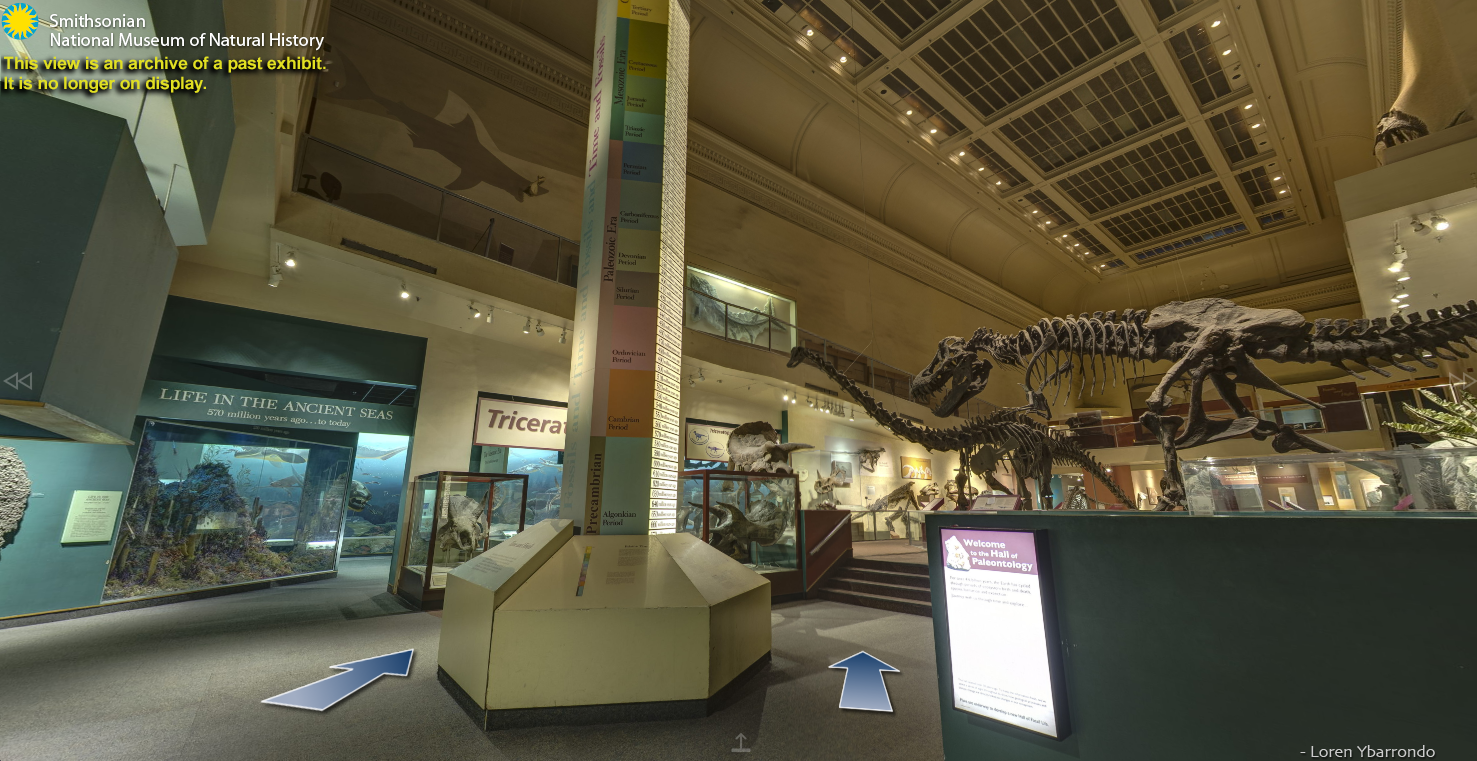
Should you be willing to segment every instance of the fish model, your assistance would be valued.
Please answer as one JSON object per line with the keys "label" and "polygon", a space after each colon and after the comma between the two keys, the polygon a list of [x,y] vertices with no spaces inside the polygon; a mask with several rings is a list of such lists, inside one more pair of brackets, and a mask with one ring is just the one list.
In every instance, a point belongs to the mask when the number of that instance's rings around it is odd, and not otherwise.
{"label": "fish model", "polygon": [[290,476],[270,482],[267,486],[277,488],[289,488],[300,487],[304,484],[300,477],[295,474]]}
{"label": "fish model", "polygon": [[409,447],[400,447],[388,450],[381,450],[365,447],[357,447],[355,455],[355,459],[371,459],[384,461],[389,459],[402,452],[406,451]]}
{"label": "fish model", "polygon": [[260,459],[281,464],[301,464],[307,462],[307,458],[299,454],[287,450],[259,447],[241,447],[235,451],[234,457],[238,459],[247,458]]}

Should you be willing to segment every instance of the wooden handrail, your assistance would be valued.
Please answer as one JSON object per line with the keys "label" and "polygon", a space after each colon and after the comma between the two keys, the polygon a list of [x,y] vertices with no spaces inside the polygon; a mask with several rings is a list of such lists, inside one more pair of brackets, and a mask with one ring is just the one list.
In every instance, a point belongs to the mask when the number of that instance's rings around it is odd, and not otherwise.
{"label": "wooden handrail", "polygon": [[839,533],[842,528],[850,526],[852,517],[848,514],[846,519],[839,522],[828,533],[816,546],[809,551],[809,556],[813,558],[817,556],[828,543],[832,539]]}

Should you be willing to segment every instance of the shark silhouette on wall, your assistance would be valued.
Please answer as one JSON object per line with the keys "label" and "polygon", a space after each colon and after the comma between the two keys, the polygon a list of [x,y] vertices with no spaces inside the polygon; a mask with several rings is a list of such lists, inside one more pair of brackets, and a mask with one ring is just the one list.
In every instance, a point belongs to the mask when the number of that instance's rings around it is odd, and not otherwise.
{"label": "shark silhouette on wall", "polygon": [[[457,177],[444,185],[446,189],[454,191],[470,189],[485,183],[506,192],[520,203],[532,181],[523,177],[501,160],[480,141],[473,115],[470,111],[456,124],[448,124],[399,102],[376,94],[359,71],[343,53],[337,52],[332,79],[340,86],[325,95],[337,100],[369,100],[379,105],[392,117],[404,125],[414,148],[434,151],[455,165],[460,171]],[[454,96],[466,103],[465,99],[448,89],[444,101]]]}

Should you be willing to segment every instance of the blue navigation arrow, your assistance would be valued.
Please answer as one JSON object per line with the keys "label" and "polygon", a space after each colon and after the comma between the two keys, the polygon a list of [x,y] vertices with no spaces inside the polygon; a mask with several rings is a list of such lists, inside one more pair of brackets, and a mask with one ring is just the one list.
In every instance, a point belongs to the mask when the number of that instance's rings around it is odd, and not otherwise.
{"label": "blue navigation arrow", "polygon": [[863,651],[828,667],[847,669],[840,701],[840,708],[845,709],[891,712],[893,711],[882,674],[883,671],[901,673],[897,669]]}
{"label": "blue navigation arrow", "polygon": [[408,676],[414,649],[410,649],[380,656],[332,666],[346,671],[262,701],[264,703],[320,711],[324,711],[384,675]]}

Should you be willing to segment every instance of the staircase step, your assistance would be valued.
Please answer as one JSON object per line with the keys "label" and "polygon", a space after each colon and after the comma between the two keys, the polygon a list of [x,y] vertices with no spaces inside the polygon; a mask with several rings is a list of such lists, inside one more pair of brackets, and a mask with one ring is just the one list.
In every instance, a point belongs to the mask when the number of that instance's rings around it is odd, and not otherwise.
{"label": "staircase step", "polygon": [[928,565],[921,563],[914,563],[898,561],[891,561],[868,558],[853,558],[848,564],[853,567],[896,572],[928,577],[929,573]]}
{"label": "staircase step", "polygon": [[842,567],[836,571],[834,578],[839,578],[928,589],[930,585],[929,576],[883,570],[856,567],[854,563]]}
{"label": "staircase step", "polygon": [[852,592],[823,588],[817,591],[817,597],[826,600],[890,611],[932,617],[931,603],[857,592]]}
{"label": "staircase step", "polygon": [[846,592],[856,592],[903,599],[930,602],[932,597],[929,589],[925,587],[909,586],[841,578],[833,578],[827,582],[823,588]]}

